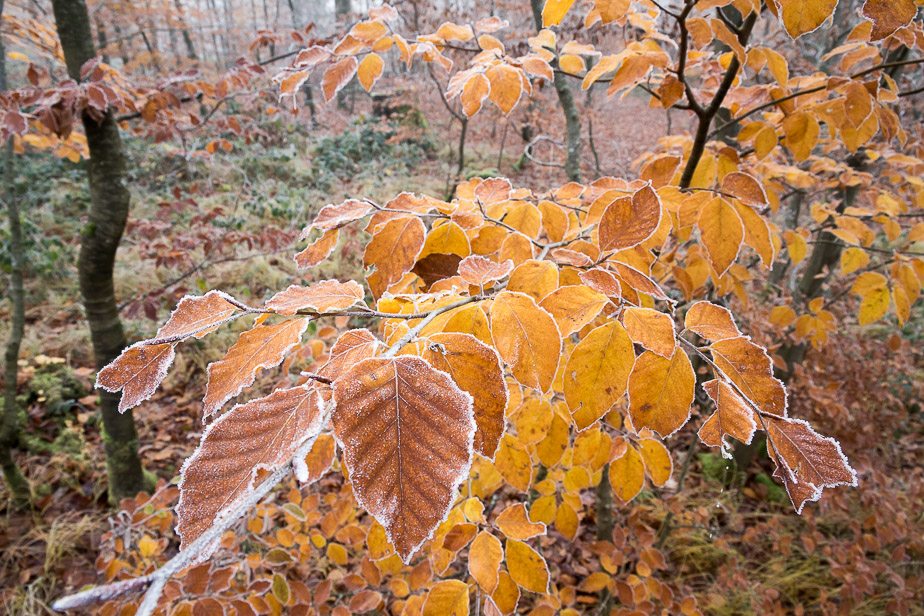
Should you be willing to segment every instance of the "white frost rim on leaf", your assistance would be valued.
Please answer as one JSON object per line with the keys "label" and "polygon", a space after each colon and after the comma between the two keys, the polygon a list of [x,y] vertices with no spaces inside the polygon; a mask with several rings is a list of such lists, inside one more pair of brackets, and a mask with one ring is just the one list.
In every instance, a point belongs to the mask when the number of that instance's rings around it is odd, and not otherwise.
{"label": "white frost rim on leaf", "polygon": [[[113,367],[126,352],[132,349],[144,346],[150,346],[147,341],[140,341],[123,350],[116,358],[97,373],[95,386],[113,394],[123,390],[118,409],[119,413],[123,413],[147,400],[152,396],[168,373],[175,359],[175,344],[168,344],[169,348],[159,354],[120,386],[110,388],[99,381],[99,374]],[[141,390],[139,399],[131,405],[126,402],[125,387],[136,379],[152,364],[159,361],[164,352],[168,352],[168,359],[159,363],[153,384]]]}

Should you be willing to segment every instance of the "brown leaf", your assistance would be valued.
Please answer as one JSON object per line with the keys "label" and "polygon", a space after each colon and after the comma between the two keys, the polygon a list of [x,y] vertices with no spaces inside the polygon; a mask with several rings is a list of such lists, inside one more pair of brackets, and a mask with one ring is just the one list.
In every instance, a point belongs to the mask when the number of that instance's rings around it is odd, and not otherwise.
{"label": "brown leaf", "polygon": [[333,384],[336,407],[333,417],[335,433],[343,448],[357,500],[382,526],[405,564],[446,517],[456,497],[456,489],[467,476],[472,460],[475,425],[472,397],[457,386],[448,375],[435,369],[418,357],[403,356],[395,358],[371,358],[358,363],[341,375]]}
{"label": "brown leaf", "polygon": [[747,205],[757,207],[769,206],[769,202],[765,190],[758,180],[748,174],[738,171],[729,173],[723,178],[721,186],[722,191],[732,195]]}
{"label": "brown leaf", "polygon": [[295,255],[294,259],[298,268],[303,269],[315,266],[327,259],[336,247],[339,239],[339,229],[333,229],[324,232],[322,236],[303,250]]}
{"label": "brown leaf", "polygon": [[374,264],[376,269],[371,275],[367,276],[367,281],[375,297],[381,297],[388,287],[401,279],[403,275],[412,269],[424,245],[425,227],[418,217],[410,216],[403,216],[388,221],[378,228],[366,248],[363,258],[363,265],[367,267]]}
{"label": "brown leaf", "polygon": [[500,263],[496,263],[481,256],[473,255],[463,259],[459,265],[458,272],[463,279],[470,284],[478,286],[483,286],[489,283],[494,282],[503,278],[510,274],[514,267],[513,261],[509,260]]}
{"label": "brown leaf", "polygon": [[472,395],[474,415],[477,427],[474,439],[474,450],[492,460],[505,427],[505,410],[508,399],[508,392],[498,354],[493,348],[484,344],[470,334],[458,333],[439,333],[428,336],[427,345],[421,356],[435,368],[451,375],[457,386]]}
{"label": "brown leaf", "polygon": [[604,211],[598,227],[600,249],[606,251],[627,249],[639,245],[651,237],[660,225],[662,210],[660,199],[650,185],[646,185],[630,196],[616,198]]}
{"label": "brown leaf", "polygon": [[418,260],[411,271],[422,279],[428,288],[434,283],[457,275],[462,257],[454,254],[433,253],[426,256]]}
{"label": "brown leaf", "polygon": [[851,467],[838,442],[832,438],[820,436],[807,422],[797,419],[778,417],[764,417],[768,439],[768,449],[777,466],[774,475],[783,481],[797,513],[801,514],[805,502],[818,501],[824,488],[831,488],[842,485],[856,486],[858,482],[856,471]]}
{"label": "brown leaf", "polygon": [[786,416],[787,402],[787,392],[782,382],[774,377],[772,362],[765,349],[751,342],[745,336],[713,342],[710,348],[716,365],[741,391],[748,399],[762,411],[782,416]]}
{"label": "brown leaf", "polygon": [[656,432],[664,438],[680,429],[690,417],[690,408],[694,399],[696,377],[689,359],[681,349],[676,348],[671,358],[665,358],[647,350],[638,357],[628,380],[629,414],[635,429],[647,428]]}
{"label": "brown leaf", "polygon": [[231,320],[236,312],[242,310],[242,305],[226,294],[220,291],[210,291],[203,296],[187,296],[181,299],[167,321],[157,332],[156,339],[181,339],[189,336],[193,336],[200,339],[222,324]]}
{"label": "brown leaf", "polygon": [[300,445],[323,429],[319,393],[313,388],[297,387],[292,389],[278,390],[266,397],[236,406],[206,428],[198,449],[185,463],[181,471],[180,500],[177,506],[177,533],[182,539],[181,549],[186,547],[202,534],[226,511],[251,492],[258,469],[273,471],[288,462]]}
{"label": "brown leaf", "polygon": [[302,310],[311,310],[320,313],[343,310],[361,301],[364,296],[364,291],[359,284],[351,280],[345,283],[334,280],[325,280],[310,286],[291,285],[286,289],[278,293],[265,303],[267,308],[283,315],[293,315]]}
{"label": "brown leaf", "polygon": [[334,230],[354,221],[362,218],[370,213],[374,209],[369,203],[352,199],[336,204],[328,204],[319,211],[313,223],[302,234],[304,237],[306,231],[316,228],[326,231]]}
{"label": "brown leaf", "polygon": [[878,41],[892,34],[898,29],[911,23],[918,12],[914,0],[866,0],[862,9],[862,15],[873,22],[873,26],[870,36],[870,41]]}
{"label": "brown leaf", "polygon": [[170,343],[151,345],[141,342],[127,348],[114,360],[100,371],[97,377],[96,386],[111,392],[123,391],[118,410],[123,413],[151,397],[167,374],[175,356],[174,345]]}
{"label": "brown leaf", "polygon": [[343,58],[326,70],[322,78],[321,85],[325,100],[328,103],[332,100],[336,93],[346,85],[357,71],[358,64],[356,58],[352,56],[348,56]]}
{"label": "brown leaf", "polygon": [[750,444],[757,427],[757,416],[753,410],[734,390],[730,385],[718,379],[703,383],[703,389],[716,405],[716,411],[707,419],[698,432],[699,437],[703,443],[710,447],[719,447],[723,458],[732,459],[731,449],[726,437],[732,437],[745,444]]}
{"label": "brown leaf", "polygon": [[343,333],[334,344],[330,351],[330,356],[326,364],[319,369],[318,373],[333,380],[337,379],[341,374],[360,361],[373,357],[381,343],[373,334],[366,329],[354,329]]}
{"label": "brown leaf", "polygon": [[309,323],[307,319],[295,319],[269,326],[258,326],[241,334],[238,340],[221,360],[211,363],[208,367],[208,382],[203,402],[205,418],[219,410],[226,401],[237,395],[245,388],[253,384],[257,370],[275,366],[282,361],[286,353],[298,343]]}

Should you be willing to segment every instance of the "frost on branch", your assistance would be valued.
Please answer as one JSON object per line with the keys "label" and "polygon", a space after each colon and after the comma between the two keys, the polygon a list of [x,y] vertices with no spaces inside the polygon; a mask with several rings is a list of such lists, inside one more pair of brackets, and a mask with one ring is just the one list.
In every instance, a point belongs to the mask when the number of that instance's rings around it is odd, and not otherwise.
{"label": "frost on branch", "polygon": [[768,439],[768,449],[777,466],[774,475],[783,482],[797,513],[801,514],[805,503],[819,500],[824,488],[831,488],[842,485],[857,486],[857,472],[851,467],[839,444],[834,438],[820,436],[803,420],[779,417],[765,417],[765,423]]}
{"label": "frost on branch", "polygon": [[342,446],[357,500],[382,526],[405,564],[446,517],[456,497],[457,486],[467,477],[472,460],[475,425],[472,396],[460,389],[446,373],[436,370],[419,357],[403,356],[392,359],[384,358],[366,359],[346,371],[333,384],[336,407],[332,418],[335,434]]}
{"label": "frost on branch", "polygon": [[111,392],[123,391],[118,410],[122,413],[148,399],[152,395],[166,375],[175,355],[173,344],[163,344],[151,345],[141,342],[126,349],[112,362],[101,370],[97,377],[96,386]]}
{"label": "frost on branch", "polygon": [[261,325],[243,333],[222,359],[209,365],[208,370],[208,381],[204,401],[204,415],[207,417],[220,409],[225,402],[238,394],[245,388],[253,384],[256,373],[259,369],[275,366],[282,361],[286,353],[297,344],[308,325],[308,319],[293,319],[275,325],[265,326]]}
{"label": "frost on branch", "polygon": [[[234,407],[205,430],[199,448],[185,463],[181,471],[180,500],[177,506],[177,532],[182,538],[182,550],[218,520],[223,513],[251,492],[258,469],[274,470],[288,462],[299,446],[323,428],[319,392],[310,386],[276,391],[265,397]],[[199,559],[207,558],[208,554],[202,554]]]}

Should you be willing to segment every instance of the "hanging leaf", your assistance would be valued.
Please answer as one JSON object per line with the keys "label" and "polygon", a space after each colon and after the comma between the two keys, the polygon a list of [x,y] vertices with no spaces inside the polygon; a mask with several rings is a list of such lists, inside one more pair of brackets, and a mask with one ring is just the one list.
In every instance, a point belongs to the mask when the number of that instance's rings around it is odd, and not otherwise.
{"label": "hanging leaf", "polygon": [[457,386],[448,375],[435,369],[419,357],[402,356],[395,358],[371,358],[354,365],[333,382],[336,409],[332,417],[335,433],[342,446],[357,500],[384,528],[398,555],[406,563],[446,517],[455,499],[457,486],[467,477],[472,460],[475,425],[472,397]]}
{"label": "hanging leaf", "polygon": [[813,502],[820,499],[823,489],[842,485],[857,486],[857,472],[851,467],[838,442],[832,438],[820,436],[804,420],[778,417],[765,417],[768,440],[768,448],[777,466],[774,475],[783,481],[795,509],[800,515],[806,502]]}
{"label": "hanging leaf", "polygon": [[309,323],[307,319],[299,318],[268,326],[261,325],[241,334],[238,340],[221,360],[211,363],[208,367],[208,380],[203,405],[204,416],[208,417],[220,409],[223,404],[254,382],[258,370],[272,367],[280,363],[288,351],[298,344]]}
{"label": "hanging leaf", "polygon": [[548,567],[544,558],[524,542],[508,539],[505,548],[507,567],[510,575],[516,584],[525,590],[542,594],[548,593],[549,575]]}
{"label": "hanging leaf", "polygon": [[707,340],[715,341],[738,337],[742,335],[738,329],[730,312],[724,307],[704,301],[693,303],[685,317],[684,327],[694,332]]}
{"label": "hanging leaf", "polygon": [[625,329],[632,341],[665,358],[670,358],[676,346],[676,341],[673,320],[670,316],[652,309],[629,307],[624,311],[624,319]]}
{"label": "hanging leaf", "polygon": [[213,290],[200,297],[192,296],[187,296],[181,299],[167,321],[158,331],[155,338],[159,340],[171,339],[176,340],[192,336],[200,339],[224,323],[229,321],[243,308],[241,304],[223,292]]}
{"label": "hanging leaf", "polygon": [[334,280],[325,280],[309,286],[291,285],[285,290],[278,293],[265,303],[267,308],[283,315],[294,315],[301,310],[308,310],[320,313],[341,311],[363,300],[364,292],[359,284],[351,280],[345,283]]}
{"label": "hanging leaf", "polygon": [[390,220],[376,230],[364,253],[363,262],[365,268],[375,264],[375,271],[366,278],[375,297],[381,297],[388,287],[401,279],[403,275],[412,269],[424,245],[425,228],[420,219],[414,216],[402,216]]}
{"label": "hanging leaf", "polygon": [[636,430],[646,428],[656,432],[664,438],[679,430],[690,417],[690,408],[694,398],[696,377],[689,359],[681,349],[676,348],[671,358],[665,358],[647,350],[638,357],[628,380],[629,415]]}
{"label": "hanging leaf", "polygon": [[333,99],[337,92],[343,88],[352,78],[357,70],[358,64],[356,58],[352,56],[346,56],[326,70],[321,81],[321,87],[324,95],[325,101],[329,103]]}
{"label": "hanging leaf", "polygon": [[731,447],[726,437],[732,437],[745,444],[750,444],[757,428],[757,416],[753,410],[734,390],[730,385],[718,379],[703,383],[703,389],[716,405],[716,411],[707,419],[698,432],[699,439],[709,447],[719,447],[722,457],[732,459]]}
{"label": "hanging leaf", "polygon": [[312,229],[316,228],[325,231],[332,231],[352,222],[361,219],[370,213],[374,208],[367,202],[351,199],[338,204],[329,204],[323,207],[318,213],[312,225],[302,232],[303,237]]}
{"label": "hanging leaf", "polygon": [[740,217],[735,209],[723,197],[717,197],[705,205],[700,214],[698,224],[703,245],[717,276],[721,277],[736,260],[744,239],[744,227]]}
{"label": "hanging leaf", "polygon": [[428,336],[426,349],[420,354],[431,366],[452,376],[457,386],[472,396],[474,415],[477,427],[474,439],[474,450],[492,460],[505,427],[505,410],[508,400],[507,388],[499,358],[496,351],[468,333],[438,333]]}
{"label": "hanging leaf", "polygon": [[122,351],[120,355],[97,374],[96,386],[110,392],[123,391],[118,409],[121,414],[151,397],[167,374],[175,356],[174,345],[169,343],[152,345],[140,342]]}
{"label": "hanging leaf", "polygon": [[298,387],[290,389],[278,390],[268,396],[236,406],[206,428],[198,448],[181,469],[180,500],[177,506],[177,533],[182,539],[181,549],[185,548],[251,492],[258,470],[272,471],[287,463],[302,443],[316,435],[323,427],[319,392],[313,388]]}
{"label": "hanging leaf", "polygon": [[482,287],[488,284],[502,279],[511,273],[514,267],[513,261],[509,260],[500,263],[496,263],[480,256],[475,255],[464,258],[460,263],[458,270],[459,274],[464,280],[470,284]]}
{"label": "hanging leaf", "polygon": [[839,0],[773,0],[778,8],[780,20],[789,35],[794,39],[813,31],[822,25],[833,13]]}
{"label": "hanging leaf", "polygon": [[598,229],[600,249],[605,251],[614,250],[624,250],[639,245],[651,237],[660,225],[662,210],[661,202],[657,194],[649,184],[630,196],[615,198],[606,208],[600,220]]}
{"label": "hanging leaf", "polygon": [[557,324],[550,314],[538,306],[530,296],[517,292],[503,291],[495,297],[491,310],[491,329],[495,347],[503,360],[509,365],[515,378],[525,386],[544,392],[549,389],[557,371],[560,358],[561,336]]}
{"label": "hanging leaf", "polygon": [[739,337],[714,342],[710,347],[716,365],[741,391],[749,401],[762,411],[782,416],[786,416],[787,402],[787,392],[781,381],[774,377],[772,362],[765,349],[751,342],[745,337]]}
{"label": "hanging leaf", "polygon": [[722,179],[721,188],[723,192],[728,193],[747,205],[757,207],[769,206],[769,202],[765,190],[758,180],[746,173],[734,171],[728,174]]}
{"label": "hanging leaf", "polygon": [[369,53],[359,64],[357,70],[357,78],[364,89],[369,92],[382,74],[384,66],[382,58],[377,53]]}
{"label": "hanging leaf", "polygon": [[481,531],[472,542],[469,552],[468,564],[469,572],[484,592],[491,594],[497,588],[499,577],[500,566],[504,556],[502,545],[499,539],[487,531]]}
{"label": "hanging leaf", "polygon": [[669,452],[661,441],[651,438],[644,438],[637,441],[638,450],[641,455],[644,462],[645,472],[649,477],[654,485],[658,487],[664,486],[670,478],[673,468],[673,462]]}
{"label": "hanging leaf", "polygon": [[629,376],[635,361],[635,354],[631,341],[622,325],[614,320],[593,330],[584,337],[573,350],[565,367],[563,387],[565,398],[578,430],[584,430],[601,418],[625,393]]}
{"label": "hanging leaf", "polygon": [[299,269],[306,269],[317,265],[327,259],[336,247],[339,239],[339,229],[333,229],[324,232],[322,236],[303,250],[295,255],[294,259]]}
{"label": "hanging leaf", "polygon": [[506,508],[495,520],[495,525],[509,538],[524,541],[533,537],[546,534],[546,524],[539,522],[534,522],[530,521],[523,503],[517,503]]}
{"label": "hanging leaf", "polygon": [[628,503],[640,493],[643,486],[645,469],[642,457],[634,447],[623,443],[624,450],[620,455],[611,460],[608,472],[608,479],[615,495],[624,503]]}

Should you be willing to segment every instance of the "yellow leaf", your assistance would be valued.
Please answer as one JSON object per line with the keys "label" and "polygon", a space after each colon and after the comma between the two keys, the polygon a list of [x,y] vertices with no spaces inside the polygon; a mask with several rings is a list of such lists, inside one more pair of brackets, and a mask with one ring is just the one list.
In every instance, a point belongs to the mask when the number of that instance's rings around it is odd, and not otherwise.
{"label": "yellow leaf", "polygon": [[858,319],[860,325],[867,325],[879,320],[884,316],[888,310],[890,302],[890,295],[887,287],[883,286],[872,289],[862,296]]}
{"label": "yellow leaf", "polygon": [[673,320],[670,316],[652,309],[629,307],[624,311],[624,324],[627,332],[632,341],[655,353],[664,357],[669,358],[673,353],[676,343]]}
{"label": "yellow leaf", "polygon": [[812,114],[804,111],[799,111],[786,117],[783,123],[783,129],[786,136],[786,146],[791,151],[796,162],[802,162],[809,157],[818,140],[820,129],[818,122]]}
{"label": "yellow leaf", "polygon": [[573,54],[563,54],[559,59],[559,65],[562,71],[572,74],[578,74],[584,71],[586,67],[584,61],[580,56]]}
{"label": "yellow leaf", "polygon": [[625,392],[629,375],[636,359],[632,343],[625,330],[617,321],[612,321],[591,331],[573,350],[566,365],[563,385],[564,395],[578,429],[583,430],[593,424],[609,410]]}
{"label": "yellow leaf", "polygon": [[423,249],[416,259],[419,260],[431,254],[454,254],[466,258],[471,252],[469,240],[463,229],[454,222],[449,222],[433,228],[427,236]]}
{"label": "yellow leaf", "polygon": [[516,412],[516,419],[517,437],[520,442],[527,445],[537,443],[544,439],[550,428],[553,417],[551,402],[538,398],[531,398]]}
{"label": "yellow leaf", "polygon": [[669,479],[672,473],[673,467],[673,463],[670,454],[660,440],[650,439],[640,439],[637,443],[640,452],[645,464],[645,470],[654,485],[660,487],[664,485]]}
{"label": "yellow leaf", "polygon": [[502,64],[490,68],[484,73],[490,83],[489,97],[506,117],[515,108],[520,99],[524,86],[523,82],[525,78],[520,70],[508,65]]}
{"label": "yellow leaf", "polygon": [[770,311],[769,320],[771,323],[784,328],[789,326],[796,319],[796,313],[790,306],[776,306]]}
{"label": "yellow leaf", "polygon": [[722,276],[736,259],[744,238],[744,227],[740,217],[733,207],[723,197],[717,197],[705,205],[699,216],[698,224],[702,241],[710,261],[718,277]]}
{"label": "yellow leaf", "polygon": [[495,455],[494,465],[507,482],[514,487],[524,492],[528,491],[531,483],[532,467],[532,462],[526,449],[516,438],[509,434],[504,434],[501,440],[500,445]]}
{"label": "yellow leaf", "polygon": [[504,615],[509,615],[514,613],[520,596],[519,588],[509,573],[503,571],[499,573],[498,584],[490,599],[497,611]]}
{"label": "yellow leaf", "polygon": [[714,341],[737,337],[742,334],[738,329],[731,313],[727,308],[704,301],[699,301],[692,305],[685,316],[684,327],[696,333],[707,340]]}
{"label": "yellow leaf", "polygon": [[482,107],[484,99],[488,96],[490,89],[490,81],[482,74],[476,74],[467,81],[460,96],[463,111],[469,118],[476,114]]}
{"label": "yellow leaf", "polygon": [[556,413],[553,417],[550,427],[545,437],[541,442],[537,444],[536,450],[539,461],[547,467],[551,467],[558,463],[562,456],[568,445],[569,431],[569,425]]}
{"label": "yellow leaf", "polygon": [[517,503],[510,506],[502,512],[495,520],[495,524],[509,539],[526,540],[536,536],[546,534],[546,525],[541,522],[532,522],[527,515],[525,507],[523,503]]}
{"label": "yellow leaf", "polygon": [[490,594],[494,592],[498,584],[500,566],[504,556],[502,544],[499,539],[489,532],[483,531],[476,536],[469,549],[468,562],[469,572],[484,592]]}
{"label": "yellow leaf", "polygon": [[860,248],[853,247],[845,249],[840,259],[842,271],[845,275],[853,272],[866,266],[870,260],[867,251]]}
{"label": "yellow leaf", "polygon": [[550,261],[544,260],[531,260],[524,262],[515,268],[510,275],[507,290],[528,294],[537,302],[559,287],[559,271],[556,265]]}
{"label": "yellow leaf", "polygon": [[503,360],[509,365],[515,378],[525,386],[545,392],[549,389],[557,371],[561,352],[561,335],[555,320],[549,313],[538,306],[530,296],[517,292],[503,291],[495,297],[491,310],[491,329],[495,347]]}
{"label": "yellow leaf", "polygon": [[690,407],[694,399],[695,375],[691,363],[685,352],[677,348],[669,360],[647,350],[638,357],[628,380],[629,412],[633,425],[636,429],[647,428],[665,437],[675,432],[686,423],[690,415]]}
{"label": "yellow leaf", "polygon": [[423,608],[423,616],[469,616],[469,600],[468,585],[458,580],[442,580],[433,585],[428,592]]}
{"label": "yellow leaf", "polygon": [[807,255],[807,245],[804,238],[799,233],[787,229],[783,234],[784,239],[786,240],[788,253],[793,265],[799,264]]}
{"label": "yellow leaf", "polygon": [[585,285],[579,285],[566,285],[552,292],[540,302],[539,307],[547,311],[554,319],[562,336],[567,336],[579,330],[594,320],[608,302],[608,298]]}
{"label": "yellow leaf", "polygon": [[610,462],[608,474],[608,479],[615,494],[622,502],[627,503],[637,496],[644,484],[644,461],[634,447],[628,446],[623,454]]}
{"label": "yellow leaf", "polygon": [[577,515],[573,508],[568,504],[563,502],[557,509],[554,522],[557,530],[565,537],[572,541],[576,537],[579,526],[579,520]]}
{"label": "yellow leaf", "polygon": [[514,582],[522,588],[529,591],[544,594],[548,593],[549,573],[545,559],[524,542],[508,539],[506,543],[506,559],[508,571]]}
{"label": "yellow leaf", "polygon": [[360,63],[357,69],[357,77],[360,83],[367,92],[371,90],[375,83],[382,74],[384,66],[384,62],[378,54],[370,53]]}
{"label": "yellow leaf", "polygon": [[813,31],[822,25],[833,13],[839,0],[774,0],[779,8],[779,17],[788,34],[794,39]]}
{"label": "yellow leaf", "polygon": [[574,0],[547,0],[542,11],[543,27],[547,27],[559,24],[574,3]]}

